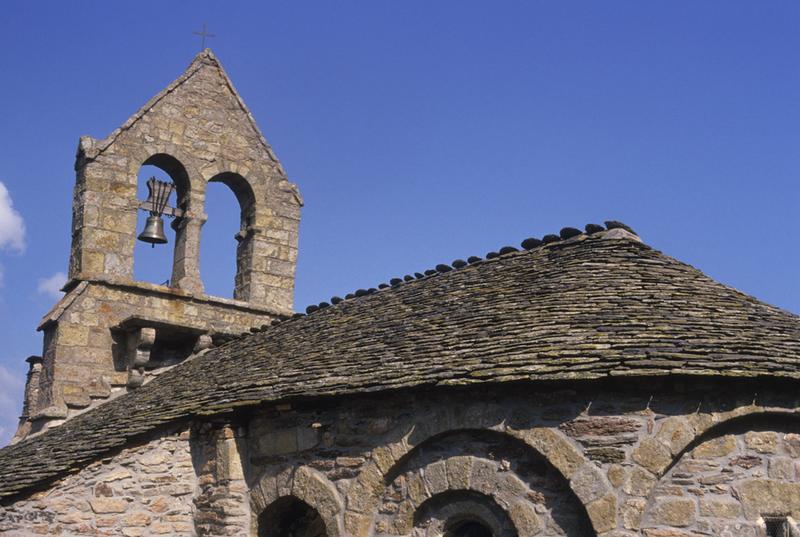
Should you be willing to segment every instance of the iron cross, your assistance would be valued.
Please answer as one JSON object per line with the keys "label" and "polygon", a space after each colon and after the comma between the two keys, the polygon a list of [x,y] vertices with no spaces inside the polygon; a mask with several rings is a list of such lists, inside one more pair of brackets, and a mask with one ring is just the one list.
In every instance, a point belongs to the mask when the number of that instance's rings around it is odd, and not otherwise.
{"label": "iron cross", "polygon": [[210,38],[215,37],[215,34],[208,33],[207,30],[206,25],[204,22],[202,32],[193,32],[194,35],[198,35],[201,36],[201,51],[205,49],[205,45],[206,37]]}

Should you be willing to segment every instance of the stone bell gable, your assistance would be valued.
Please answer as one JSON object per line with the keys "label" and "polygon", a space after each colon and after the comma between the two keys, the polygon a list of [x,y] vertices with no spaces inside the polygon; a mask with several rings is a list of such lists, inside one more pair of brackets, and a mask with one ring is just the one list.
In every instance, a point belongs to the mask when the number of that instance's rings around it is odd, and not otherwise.
{"label": "stone bell gable", "polygon": [[206,187],[209,182],[222,182],[231,188],[240,203],[241,215],[234,299],[290,312],[292,303],[301,201],[296,185],[290,184],[280,163],[213,53],[208,49],[197,56],[184,74],[153,98],[107,138],[99,140],[86,136],[81,138],[75,165],[77,177],[74,195],[71,254],[69,272],[70,280],[133,280],[133,252],[137,233],[136,218],[140,203],[137,199],[137,175],[142,165],[155,165],[169,174],[175,185],[181,216],[175,219],[176,240],[171,286],[202,295],[203,286],[199,270],[200,230],[207,217],[204,211]]}
{"label": "stone bell gable", "polygon": [[[31,363],[24,407],[16,440],[59,423],[119,393],[137,388],[164,369],[234,336],[292,314],[298,230],[302,200],[217,59],[209,49],[197,55],[185,72],[103,140],[81,137],[75,162],[76,178],[73,200],[72,241],[66,296],[44,317],[38,328],[44,333],[43,354]],[[174,249],[170,281],[160,286],[134,279],[134,246],[137,239],[137,213],[151,208],[146,200],[136,198],[140,168],[146,165],[157,166],[171,178],[177,206],[164,209],[175,232],[174,244],[159,247]],[[199,264],[202,225],[207,221],[205,209],[206,187],[211,181],[226,184],[239,202],[240,218],[235,258],[217,262],[236,264],[233,299],[205,295]]]}

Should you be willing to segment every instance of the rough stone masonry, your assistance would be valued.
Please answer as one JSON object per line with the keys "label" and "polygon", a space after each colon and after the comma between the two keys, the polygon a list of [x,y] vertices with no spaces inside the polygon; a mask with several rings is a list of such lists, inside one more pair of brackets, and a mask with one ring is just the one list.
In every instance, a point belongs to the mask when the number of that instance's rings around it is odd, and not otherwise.
{"label": "rough stone masonry", "polygon": [[682,537],[711,535],[756,537],[765,535],[765,517],[780,516],[793,525],[800,515],[800,428],[795,417],[800,406],[794,394],[768,399],[754,393],[755,385],[745,381],[726,391],[718,382],[700,382],[693,387],[664,381],[647,390],[601,385],[579,389],[477,388],[367,396],[322,404],[268,405],[231,419],[198,420],[184,429],[160,432],[97,461],[35,493],[16,498],[0,510],[0,528],[4,535],[276,535],[298,511],[291,501],[312,507],[322,535],[442,535],[451,519],[478,518],[494,535]]}

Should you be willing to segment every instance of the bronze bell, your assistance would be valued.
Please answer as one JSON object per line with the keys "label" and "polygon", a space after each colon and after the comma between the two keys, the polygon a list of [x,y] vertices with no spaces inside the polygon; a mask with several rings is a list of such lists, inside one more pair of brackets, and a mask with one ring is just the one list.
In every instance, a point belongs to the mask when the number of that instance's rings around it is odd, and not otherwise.
{"label": "bronze bell", "polygon": [[145,227],[141,234],[138,236],[138,240],[149,243],[154,247],[155,244],[164,244],[168,242],[168,240],[164,232],[164,225],[161,216],[151,214],[147,219]]}

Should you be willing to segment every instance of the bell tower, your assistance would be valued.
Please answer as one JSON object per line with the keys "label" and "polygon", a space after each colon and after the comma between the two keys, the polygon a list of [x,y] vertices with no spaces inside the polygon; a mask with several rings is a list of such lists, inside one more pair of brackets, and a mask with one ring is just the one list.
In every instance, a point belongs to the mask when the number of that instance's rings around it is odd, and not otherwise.
{"label": "bell tower", "polygon": [[[119,393],[138,387],[161,369],[249,329],[292,314],[292,308],[301,198],[214,54],[207,48],[194,59],[186,71],[106,138],[81,137],[75,162],[76,178],[73,199],[72,241],[66,294],[43,319],[38,329],[44,332],[43,357],[29,361],[37,372],[30,374],[24,409],[16,439],[47,428]],[[240,207],[240,226],[236,236],[236,270],[233,300],[205,295],[199,264],[206,189],[209,182],[221,182],[231,189]],[[175,232],[175,243],[158,246],[173,249],[171,277],[167,285],[155,285],[133,279],[134,245],[141,230],[136,229],[138,211],[150,211],[149,242],[161,242],[157,229],[163,215],[168,217]],[[172,180],[161,186],[175,192],[177,201],[171,207],[152,190],[147,199],[137,199],[138,173],[143,165],[157,166]]]}

